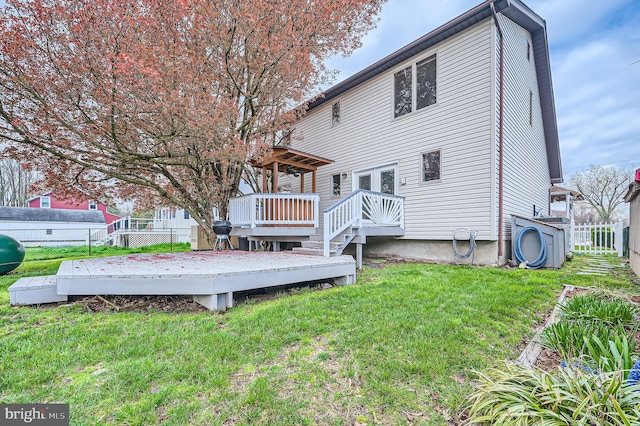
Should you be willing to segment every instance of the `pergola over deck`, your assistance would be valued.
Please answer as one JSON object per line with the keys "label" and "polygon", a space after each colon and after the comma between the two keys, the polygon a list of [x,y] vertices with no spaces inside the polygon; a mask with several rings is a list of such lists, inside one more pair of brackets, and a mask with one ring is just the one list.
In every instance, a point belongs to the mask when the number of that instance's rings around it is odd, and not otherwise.
{"label": "pergola over deck", "polygon": [[300,176],[300,192],[305,193],[305,186],[304,177],[306,173],[312,172],[312,193],[316,193],[316,172],[318,167],[332,163],[335,161],[324,158],[286,147],[273,147],[271,152],[266,156],[260,160],[253,159],[249,162],[252,166],[262,168],[263,182],[263,192],[267,185],[267,171],[272,170],[272,192],[278,192],[278,173],[285,173]]}

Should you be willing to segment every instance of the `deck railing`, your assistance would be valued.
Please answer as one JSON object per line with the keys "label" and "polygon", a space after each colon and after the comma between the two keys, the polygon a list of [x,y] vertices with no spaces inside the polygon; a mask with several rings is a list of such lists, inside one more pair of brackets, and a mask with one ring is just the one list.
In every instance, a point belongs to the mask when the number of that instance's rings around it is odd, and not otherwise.
{"label": "deck railing", "polygon": [[357,190],[339,202],[324,211],[324,256],[328,257],[330,253],[330,243],[332,239],[350,227],[355,228],[360,228],[364,225],[375,227],[388,226],[396,226],[404,229],[404,197],[394,195],[363,190]]}
{"label": "deck railing", "polygon": [[230,221],[234,227],[248,227],[253,228],[261,226],[319,227],[319,194],[269,193],[256,193],[234,198],[229,201],[229,215]]}

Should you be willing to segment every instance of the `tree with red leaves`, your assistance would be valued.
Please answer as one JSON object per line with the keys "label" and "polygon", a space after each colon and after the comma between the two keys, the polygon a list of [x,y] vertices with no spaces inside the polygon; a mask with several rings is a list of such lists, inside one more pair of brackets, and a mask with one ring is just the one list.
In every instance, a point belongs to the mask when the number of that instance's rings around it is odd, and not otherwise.
{"label": "tree with red leaves", "polygon": [[119,198],[178,206],[186,209],[199,223],[210,230],[215,206],[225,217],[228,199],[236,195],[245,163],[250,156],[259,155],[275,143],[278,132],[288,127],[304,107],[303,101],[332,75],[322,62],[334,54],[348,54],[359,46],[361,37],[374,25],[381,0],[183,0],[8,0],[9,6],[0,11],[0,137],[5,154],[46,173],[44,184],[50,189],[72,193],[79,190],[95,199]]}

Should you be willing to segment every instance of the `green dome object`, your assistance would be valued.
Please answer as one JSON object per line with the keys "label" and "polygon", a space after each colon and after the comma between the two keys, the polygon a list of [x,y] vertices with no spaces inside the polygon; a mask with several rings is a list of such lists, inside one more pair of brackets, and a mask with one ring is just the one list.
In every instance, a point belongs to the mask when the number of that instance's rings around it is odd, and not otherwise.
{"label": "green dome object", "polygon": [[9,236],[0,234],[0,275],[3,275],[17,268],[22,262],[25,256],[25,250],[23,245],[15,239]]}

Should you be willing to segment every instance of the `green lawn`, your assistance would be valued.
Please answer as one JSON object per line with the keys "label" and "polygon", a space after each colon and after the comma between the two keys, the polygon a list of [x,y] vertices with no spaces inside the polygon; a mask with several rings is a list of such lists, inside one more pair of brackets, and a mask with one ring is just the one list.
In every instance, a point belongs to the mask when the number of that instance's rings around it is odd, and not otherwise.
{"label": "green lawn", "polygon": [[481,370],[517,356],[536,325],[553,306],[563,283],[586,286],[597,285],[630,289],[629,274],[617,274],[605,279],[575,275],[584,259],[577,258],[561,271],[539,271],[418,264],[400,264],[362,270],[355,285],[322,290],[302,289],[265,302],[242,304],[225,313],[172,314],[159,312],[129,313],[88,313],[82,304],[52,308],[10,307],[7,289],[19,276],[53,273],[61,260],[33,260],[0,281],[0,401],[4,403],[69,402],[72,424],[195,425],[238,424],[281,425],[427,424],[442,425],[459,412],[471,390],[472,370]]}

